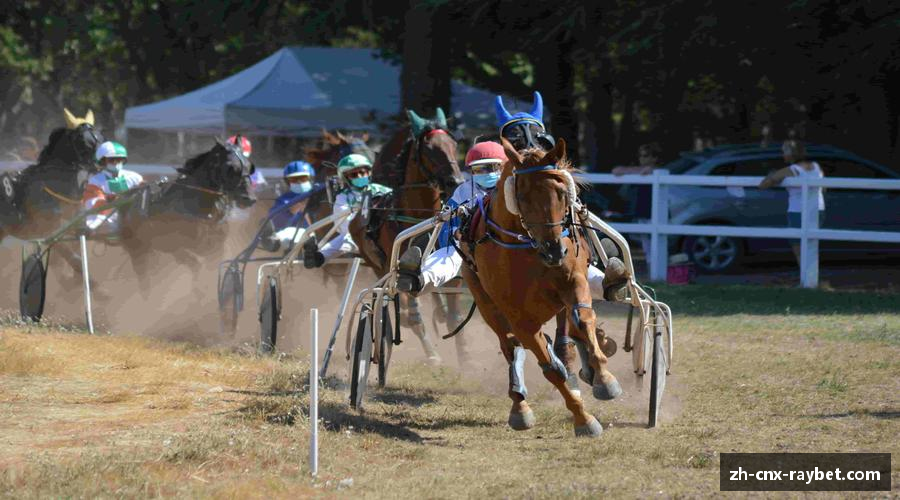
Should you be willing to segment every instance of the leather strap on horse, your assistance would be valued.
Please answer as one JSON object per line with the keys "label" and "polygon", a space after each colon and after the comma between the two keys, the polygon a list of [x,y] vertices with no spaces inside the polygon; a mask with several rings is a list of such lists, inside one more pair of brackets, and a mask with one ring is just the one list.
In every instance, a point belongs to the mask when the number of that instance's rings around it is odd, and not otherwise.
{"label": "leather strap on horse", "polygon": [[178,186],[184,188],[191,189],[218,196],[223,196],[224,194],[223,192],[202,187],[198,186],[194,186],[185,184],[178,184]]}
{"label": "leather strap on horse", "polygon": [[46,193],[59,200],[63,202],[75,205],[80,205],[80,201],[67,197],[61,194],[56,192],[47,186],[46,185],[42,187]]}
{"label": "leather strap on horse", "polygon": [[474,313],[477,306],[474,300],[466,317],[453,331],[442,337],[444,339],[448,339],[458,334],[471,319]]}

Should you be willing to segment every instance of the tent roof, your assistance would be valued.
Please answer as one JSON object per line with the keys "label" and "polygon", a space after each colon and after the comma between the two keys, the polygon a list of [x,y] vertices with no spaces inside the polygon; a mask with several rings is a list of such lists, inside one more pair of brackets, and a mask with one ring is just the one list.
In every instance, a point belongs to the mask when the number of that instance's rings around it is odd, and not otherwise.
{"label": "tent roof", "polygon": [[[376,52],[370,49],[315,47],[285,47],[252,66],[225,79],[185,94],[154,103],[128,108],[125,115],[126,128],[156,129],[216,134],[231,130],[260,135],[316,135],[321,127],[376,131],[378,122],[400,111],[400,67],[378,57]],[[458,123],[470,128],[494,129],[493,94],[455,81],[451,81],[452,112]],[[508,108],[523,109],[531,104],[505,99]]]}

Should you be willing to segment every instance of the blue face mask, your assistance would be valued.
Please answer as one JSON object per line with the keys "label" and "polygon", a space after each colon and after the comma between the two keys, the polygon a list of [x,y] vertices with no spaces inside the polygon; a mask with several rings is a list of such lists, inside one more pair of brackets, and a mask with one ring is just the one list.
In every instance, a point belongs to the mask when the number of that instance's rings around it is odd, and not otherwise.
{"label": "blue face mask", "polygon": [[300,194],[309,192],[312,188],[312,183],[308,181],[300,183],[290,183],[290,189],[293,193]]}
{"label": "blue face mask", "polygon": [[474,180],[478,185],[484,189],[491,189],[495,187],[500,177],[500,172],[489,172],[491,173],[477,174],[473,175]]}
{"label": "blue face mask", "polygon": [[364,188],[369,185],[370,180],[368,176],[364,177],[360,177],[354,178],[350,180],[352,186],[360,189]]}

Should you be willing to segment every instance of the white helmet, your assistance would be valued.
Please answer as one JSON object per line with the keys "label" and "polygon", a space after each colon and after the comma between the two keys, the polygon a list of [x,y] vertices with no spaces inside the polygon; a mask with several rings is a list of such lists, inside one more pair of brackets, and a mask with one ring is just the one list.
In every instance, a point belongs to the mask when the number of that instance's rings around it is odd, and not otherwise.
{"label": "white helmet", "polygon": [[106,158],[127,158],[127,152],[126,148],[117,142],[108,141],[101,144],[98,148],[95,155],[96,161],[99,162]]}

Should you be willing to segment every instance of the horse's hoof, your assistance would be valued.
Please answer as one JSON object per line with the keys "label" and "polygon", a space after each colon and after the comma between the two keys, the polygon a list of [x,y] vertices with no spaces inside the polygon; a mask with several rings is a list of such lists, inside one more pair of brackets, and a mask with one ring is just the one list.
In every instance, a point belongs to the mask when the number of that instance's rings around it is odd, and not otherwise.
{"label": "horse's hoof", "polygon": [[594,398],[600,400],[611,400],[621,395],[623,391],[619,383],[615,378],[611,382],[605,383],[600,383],[592,386],[592,390]]}
{"label": "horse's hoof", "polygon": [[617,344],[612,338],[608,337],[603,337],[603,344],[600,346],[602,351],[607,358],[611,358],[617,351]]}
{"label": "horse's hoof", "polygon": [[603,431],[602,426],[597,419],[591,416],[589,421],[585,425],[575,426],[575,433],[576,437],[586,437],[595,438],[600,437]]}
{"label": "horse's hoof", "polygon": [[442,358],[436,354],[435,355],[429,356],[426,359],[426,363],[430,366],[434,367],[438,366],[442,364]]}
{"label": "horse's hoof", "polygon": [[527,430],[533,428],[535,424],[535,419],[533,410],[529,409],[525,412],[510,412],[508,420],[508,423],[511,428],[518,431]]}

